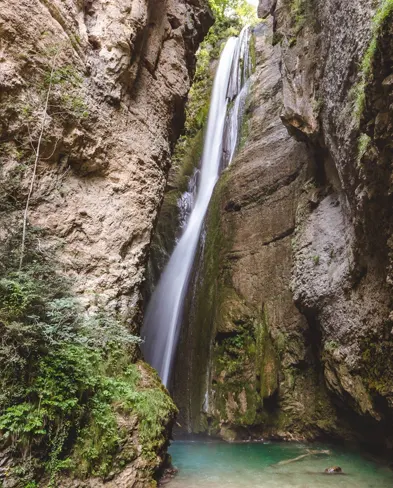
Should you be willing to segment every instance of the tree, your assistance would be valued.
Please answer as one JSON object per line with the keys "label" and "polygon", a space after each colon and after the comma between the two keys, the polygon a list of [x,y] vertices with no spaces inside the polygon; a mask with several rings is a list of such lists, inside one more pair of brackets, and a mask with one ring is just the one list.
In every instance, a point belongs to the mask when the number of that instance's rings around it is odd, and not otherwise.
{"label": "tree", "polygon": [[49,101],[52,89],[53,81],[53,76],[55,72],[55,69],[58,52],[56,52],[52,62],[52,65],[50,69],[49,85],[45,97],[45,101],[41,118],[38,142],[34,149],[35,155],[34,165],[27,198],[23,218],[23,225],[21,247],[20,255],[19,272],[22,268],[25,251],[26,234],[29,206],[34,187],[38,163],[40,158],[41,148],[41,144],[48,116],[48,111]]}
{"label": "tree", "polygon": [[244,24],[250,23],[251,24],[255,22],[256,18],[256,9],[245,0],[210,0],[209,3],[212,10],[217,20],[221,20],[225,18],[232,17],[238,17],[242,20]]}

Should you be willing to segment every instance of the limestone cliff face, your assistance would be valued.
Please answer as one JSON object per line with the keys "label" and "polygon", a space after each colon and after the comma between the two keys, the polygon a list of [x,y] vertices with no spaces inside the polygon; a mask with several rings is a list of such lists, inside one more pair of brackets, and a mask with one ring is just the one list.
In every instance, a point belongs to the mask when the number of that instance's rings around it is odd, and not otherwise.
{"label": "limestone cliff face", "polygon": [[[41,261],[57,274],[70,278],[72,293],[84,307],[81,311],[88,321],[105,314],[135,333],[140,327],[139,306],[151,233],[162,198],[169,168],[172,149],[182,127],[184,107],[195,66],[194,53],[212,21],[206,2],[201,0],[19,0],[12,2],[0,0],[0,277],[16,270],[21,253],[23,217],[29,193],[31,197],[27,213],[26,251],[33,249]],[[117,431],[121,434],[121,442],[115,452],[103,445],[117,469],[88,471],[98,477],[84,480],[61,479],[60,486],[89,487],[109,486],[138,487],[156,486],[153,478],[164,462],[176,410],[156,376],[148,366],[138,362],[139,380],[135,387],[151,391],[169,405],[156,413],[158,438],[149,445],[143,440],[136,410],[116,412]],[[2,480],[15,460],[8,450],[7,439],[3,435],[1,445],[2,471],[0,485],[16,486],[15,479]],[[124,362],[136,359],[135,347],[124,349]],[[21,270],[37,268],[37,262],[25,259]],[[68,443],[67,448],[75,442],[74,432]],[[44,451],[32,455],[44,457]],[[72,428],[82,430],[75,424]]]}
{"label": "limestone cliff face", "polygon": [[[102,306],[128,319],[131,324],[139,309],[140,287],[144,277],[145,259],[153,225],[161,200],[170,163],[171,149],[183,124],[183,109],[194,67],[194,54],[211,21],[205,2],[201,0],[133,0],[93,1],[73,0],[61,1],[19,0],[15,2],[0,1],[0,27],[1,49],[0,68],[1,167],[1,189],[0,242],[4,247],[12,234],[19,235],[23,209],[32,177],[35,152],[39,146],[40,154],[28,217],[28,229],[40,228],[42,235],[40,245],[43,253],[60,261],[64,272],[73,278],[75,292],[91,312]],[[48,94],[47,117],[42,118]]]}
{"label": "limestone cliff face", "polygon": [[249,103],[248,138],[233,164],[224,174],[217,188],[208,221],[199,298],[199,313],[194,322],[202,325],[200,333],[188,335],[201,344],[202,355],[210,358],[211,369],[193,371],[200,384],[195,402],[186,419],[191,430],[209,430],[230,438],[266,435],[313,437],[326,434],[343,437],[356,437],[388,448],[392,447],[393,386],[391,289],[392,255],[391,169],[393,43],[391,2],[361,1],[347,2],[308,0],[261,0],[259,14],[268,19],[264,34],[256,30],[257,67]]}
{"label": "limestone cliff face", "polygon": [[278,1],[274,13],[277,39],[281,47],[284,91],[282,118],[293,136],[306,141],[313,152],[317,175],[315,186],[299,200],[294,243],[295,265],[293,271],[292,289],[297,306],[305,315],[314,334],[319,336],[319,350],[326,385],[339,408],[340,416],[350,413],[349,418],[362,417],[360,422],[355,421],[356,429],[375,442],[391,447],[392,392],[391,331],[391,255],[390,248],[392,219],[389,184],[392,153],[388,140],[392,130],[391,113],[392,92],[389,77],[392,73],[391,47],[393,42],[391,26],[392,2],[303,2],[296,13],[290,2]]}

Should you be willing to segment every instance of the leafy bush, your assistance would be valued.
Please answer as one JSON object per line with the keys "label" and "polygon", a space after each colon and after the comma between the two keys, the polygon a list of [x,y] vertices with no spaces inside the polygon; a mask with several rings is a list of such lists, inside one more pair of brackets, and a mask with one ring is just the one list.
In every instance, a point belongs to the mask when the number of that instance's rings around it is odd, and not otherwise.
{"label": "leafy bush", "polygon": [[[68,469],[82,476],[94,475],[105,476],[112,470],[122,467],[114,460],[121,450],[125,435],[117,423],[118,414],[134,417],[140,422],[136,434],[146,456],[152,456],[152,450],[164,443],[162,419],[170,419],[176,409],[156,376],[154,383],[143,381],[141,372],[146,366],[132,364],[136,345],[141,340],[132,335],[116,317],[102,311],[86,319],[77,301],[71,296],[67,280],[55,272],[41,254],[30,248],[22,271],[14,271],[16,264],[11,260],[0,278],[0,367],[2,371],[0,382],[0,429],[4,445],[10,446],[21,461],[16,472],[27,483],[33,483],[34,471],[45,469],[54,484],[58,471]],[[122,457],[123,462],[131,460],[129,453]],[[41,463],[32,463],[31,459],[39,459]]]}
{"label": "leafy bush", "polygon": [[243,24],[252,24],[256,19],[256,8],[251,5],[247,0],[209,0],[209,4],[211,8],[216,19],[219,21],[223,19],[240,19]]}

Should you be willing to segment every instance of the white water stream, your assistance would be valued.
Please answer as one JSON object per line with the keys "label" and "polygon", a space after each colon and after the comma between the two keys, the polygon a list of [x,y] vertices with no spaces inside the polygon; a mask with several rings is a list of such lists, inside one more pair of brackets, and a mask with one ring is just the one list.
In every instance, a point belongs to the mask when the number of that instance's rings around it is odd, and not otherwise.
{"label": "white water stream", "polygon": [[[220,174],[223,151],[224,128],[226,123],[228,102],[238,95],[249,71],[249,61],[248,50],[250,34],[246,27],[238,38],[229,38],[221,55],[215,78],[211,100],[197,192],[193,208],[184,227],[184,231],[176,246],[153,294],[147,309],[142,335],[145,340],[143,351],[146,359],[158,372],[164,384],[168,385],[182,317],[183,306],[188,287],[203,223],[214,188]],[[235,138],[232,126],[228,153],[233,157],[237,142],[237,129]],[[238,108],[230,112],[238,119],[239,113]],[[235,100],[234,109],[238,105]]]}

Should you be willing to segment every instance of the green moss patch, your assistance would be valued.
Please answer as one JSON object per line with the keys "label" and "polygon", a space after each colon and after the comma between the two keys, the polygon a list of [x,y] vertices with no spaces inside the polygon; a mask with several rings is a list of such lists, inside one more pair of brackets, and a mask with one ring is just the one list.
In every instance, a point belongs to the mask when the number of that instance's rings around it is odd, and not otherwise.
{"label": "green moss patch", "polygon": [[372,38],[360,64],[360,80],[352,91],[352,96],[354,100],[354,116],[359,123],[365,109],[366,99],[366,88],[373,78],[373,65],[376,53],[379,45],[380,37],[385,25],[390,22],[393,14],[393,0],[382,0],[382,2],[375,14],[373,19],[372,34]]}

